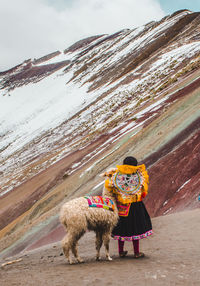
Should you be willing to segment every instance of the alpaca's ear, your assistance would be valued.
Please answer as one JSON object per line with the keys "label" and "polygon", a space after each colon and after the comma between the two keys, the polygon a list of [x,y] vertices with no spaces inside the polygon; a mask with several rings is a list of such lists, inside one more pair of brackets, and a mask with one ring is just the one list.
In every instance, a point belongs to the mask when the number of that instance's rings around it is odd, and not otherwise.
{"label": "alpaca's ear", "polygon": [[107,173],[105,172],[103,173],[102,173],[98,176],[102,177],[106,177],[107,175]]}

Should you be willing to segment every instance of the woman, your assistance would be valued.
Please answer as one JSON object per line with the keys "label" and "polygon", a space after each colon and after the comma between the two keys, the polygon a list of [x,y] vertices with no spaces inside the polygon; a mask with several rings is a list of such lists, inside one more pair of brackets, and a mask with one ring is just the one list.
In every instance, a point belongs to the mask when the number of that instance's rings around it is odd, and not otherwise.
{"label": "woman", "polygon": [[127,255],[127,251],[124,251],[124,241],[133,241],[134,257],[139,258],[144,257],[144,253],[139,251],[139,240],[152,234],[152,226],[150,217],[148,213],[142,200],[147,194],[148,190],[148,174],[146,170],[145,165],[137,165],[137,159],[133,157],[126,157],[123,162],[123,165],[120,165],[116,168],[109,171],[103,174],[108,177],[105,182],[105,188],[110,191],[115,193],[117,198],[117,202],[119,217],[118,223],[114,229],[113,228],[112,237],[118,241],[119,256],[123,257]]}

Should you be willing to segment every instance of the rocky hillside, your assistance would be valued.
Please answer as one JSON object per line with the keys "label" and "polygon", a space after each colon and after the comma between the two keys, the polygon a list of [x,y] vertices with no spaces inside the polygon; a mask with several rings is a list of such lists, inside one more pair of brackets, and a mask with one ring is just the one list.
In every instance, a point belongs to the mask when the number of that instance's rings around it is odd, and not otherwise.
{"label": "rocky hillside", "polygon": [[200,14],[184,10],[164,18],[158,22],[152,22],[132,30],[124,30],[112,35],[100,35],[81,40],[62,52],[58,51],[38,59],[30,59],[9,70],[0,73],[0,146],[1,162],[0,221],[2,248],[10,245],[33,227],[45,222],[53,228],[57,223],[57,214],[61,203],[71,197],[89,193],[97,193],[101,191],[103,182],[97,175],[109,167],[121,162],[124,156],[132,154],[148,166],[150,177],[150,194],[145,201],[152,217],[189,208],[197,208],[200,176],[200,132],[199,128],[200,124]]}

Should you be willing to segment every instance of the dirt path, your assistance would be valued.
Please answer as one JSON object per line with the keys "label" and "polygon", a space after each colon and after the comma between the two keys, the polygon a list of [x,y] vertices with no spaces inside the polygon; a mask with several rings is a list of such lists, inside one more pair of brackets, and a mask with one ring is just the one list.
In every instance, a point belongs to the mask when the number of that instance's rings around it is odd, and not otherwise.
{"label": "dirt path", "polygon": [[102,251],[102,259],[99,263],[95,261],[94,233],[87,233],[80,241],[79,246],[80,254],[85,260],[84,264],[69,265],[62,254],[60,243],[46,246],[36,250],[1,261],[1,264],[14,259],[22,258],[21,261],[0,268],[0,286],[25,285],[44,286],[69,285],[125,285],[139,285],[143,286],[160,285],[186,285],[200,285],[200,228],[199,224],[200,210],[199,208],[192,211],[178,213],[153,219],[154,236],[141,240],[141,251],[145,252],[146,257],[139,260],[133,259],[132,246],[130,242],[126,242],[125,246],[129,253],[128,257],[122,259],[118,258],[117,251],[117,242],[112,240],[109,248],[114,261],[110,262],[105,260],[104,248]]}

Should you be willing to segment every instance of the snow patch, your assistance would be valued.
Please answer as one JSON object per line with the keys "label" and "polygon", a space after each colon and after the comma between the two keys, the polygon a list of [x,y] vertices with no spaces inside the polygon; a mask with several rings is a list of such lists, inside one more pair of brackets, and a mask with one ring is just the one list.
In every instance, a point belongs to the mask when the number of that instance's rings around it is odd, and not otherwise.
{"label": "snow patch", "polygon": [[176,193],[180,192],[180,190],[184,188],[185,185],[189,183],[191,179],[187,180],[176,192]]}

